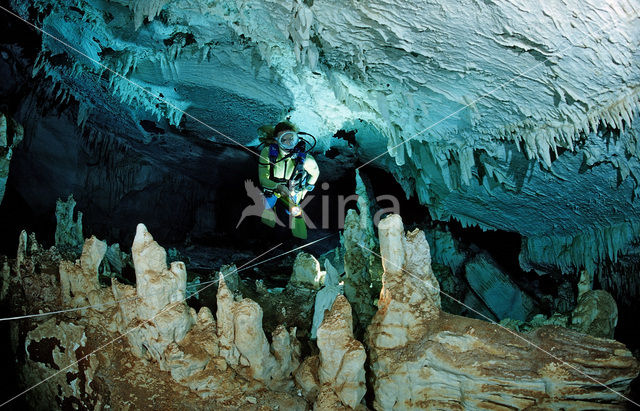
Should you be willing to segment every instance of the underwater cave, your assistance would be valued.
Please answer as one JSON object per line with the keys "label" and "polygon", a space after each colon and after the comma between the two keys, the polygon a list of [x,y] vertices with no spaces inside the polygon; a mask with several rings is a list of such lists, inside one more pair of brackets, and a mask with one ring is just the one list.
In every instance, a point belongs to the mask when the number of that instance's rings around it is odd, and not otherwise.
{"label": "underwater cave", "polygon": [[637,332],[640,285],[640,5],[630,0],[551,3],[396,0],[385,2],[314,0],[229,2],[157,0],[109,1],[7,0],[0,8],[0,207],[0,309],[2,406],[18,409],[214,409],[347,410],[470,409],[628,409],[640,406],[640,339]]}

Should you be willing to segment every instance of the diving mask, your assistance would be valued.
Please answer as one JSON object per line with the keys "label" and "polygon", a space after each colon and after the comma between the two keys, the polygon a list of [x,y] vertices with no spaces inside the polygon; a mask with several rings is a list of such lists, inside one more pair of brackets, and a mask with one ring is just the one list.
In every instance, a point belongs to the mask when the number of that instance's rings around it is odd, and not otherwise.
{"label": "diving mask", "polygon": [[300,139],[297,132],[292,131],[286,131],[280,135],[277,139],[278,144],[282,149],[287,150],[292,150],[296,146]]}

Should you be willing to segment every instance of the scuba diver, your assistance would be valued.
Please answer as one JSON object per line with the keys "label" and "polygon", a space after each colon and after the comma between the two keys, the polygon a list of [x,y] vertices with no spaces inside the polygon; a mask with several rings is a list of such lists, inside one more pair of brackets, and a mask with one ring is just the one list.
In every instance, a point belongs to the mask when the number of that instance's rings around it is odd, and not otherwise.
{"label": "scuba diver", "polygon": [[[308,133],[298,132],[293,124],[286,122],[280,122],[273,129],[263,130],[266,137],[260,140],[266,145],[261,153],[258,171],[265,198],[265,209],[262,215],[262,222],[271,227],[275,226],[277,218],[274,208],[279,198],[285,206],[287,212],[291,217],[291,227],[293,235],[298,238],[307,239],[307,229],[302,210],[299,205],[307,193],[313,190],[319,175],[319,170],[315,159],[308,153],[315,145],[315,138]],[[307,149],[308,141],[304,139],[304,135],[313,138],[314,143]]]}

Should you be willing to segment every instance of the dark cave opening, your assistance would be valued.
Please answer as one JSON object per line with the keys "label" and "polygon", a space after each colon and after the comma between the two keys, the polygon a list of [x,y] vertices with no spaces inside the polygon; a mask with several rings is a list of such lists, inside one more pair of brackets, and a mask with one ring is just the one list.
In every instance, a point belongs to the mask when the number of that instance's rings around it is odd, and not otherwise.
{"label": "dark cave opening", "polygon": [[[165,186],[153,185],[146,188],[147,192],[136,192],[132,198],[125,197],[120,208],[105,216],[103,207],[89,197],[79,196],[76,212],[83,212],[84,237],[95,235],[111,244],[118,242],[124,252],[129,252],[137,222],[144,222],[156,240],[166,249],[175,248],[186,260],[190,280],[197,275],[203,281],[214,279],[214,272],[224,264],[234,263],[239,266],[280,243],[280,247],[265,255],[262,259],[272,257],[310,242],[331,236],[303,250],[318,256],[338,245],[338,235],[347,210],[355,208],[355,170],[350,170],[334,181],[324,181],[321,175],[304,210],[317,229],[310,229],[307,241],[294,238],[288,227],[266,227],[256,215],[241,220],[242,211],[253,203],[245,188],[245,180],[258,187],[257,161],[249,156],[233,157],[233,166],[202,160],[203,175],[218,168],[215,181],[199,185],[184,184],[187,178],[168,179]],[[413,197],[407,198],[402,188],[389,172],[373,167],[362,169],[361,176],[367,186],[373,215],[394,205],[388,198],[394,198],[407,230],[414,228],[446,227],[470,254],[482,251],[487,252],[513,281],[539,303],[543,314],[550,315],[553,311],[546,296],[557,297],[559,285],[570,282],[573,289],[578,276],[563,276],[559,272],[541,276],[534,272],[525,272],[520,267],[518,259],[522,240],[520,234],[501,231],[484,231],[476,227],[464,228],[456,221],[445,223],[432,221],[426,208]],[[53,245],[55,226],[55,204],[50,204],[48,212],[34,209],[16,187],[27,182],[30,176],[14,172],[9,175],[5,196],[0,208],[0,223],[5,234],[0,240],[0,253],[10,256],[15,255],[19,231],[35,232],[39,242],[46,247]],[[241,273],[249,284],[261,278],[268,287],[283,287],[288,281],[296,253],[291,253]],[[638,345],[631,327],[633,316],[626,315],[626,307],[621,306],[616,336],[631,347]],[[206,203],[188,202],[176,208],[163,202],[164,198],[194,198],[193,187],[211,191]],[[332,156],[325,156],[320,163],[321,170],[331,167]],[[134,271],[126,270],[122,275],[130,284],[135,282]],[[278,207],[278,216],[283,222],[289,219],[282,207]],[[26,162],[30,159],[16,152],[15,163]],[[29,165],[17,166],[13,170],[26,170]],[[202,303],[192,298],[189,302],[198,305]],[[112,220],[122,225],[110,226]]]}
{"label": "dark cave opening", "polygon": [[[150,134],[145,147],[133,147],[136,158],[129,174],[116,175],[113,179],[122,179],[123,175],[150,175],[155,178],[142,188],[132,185],[126,193],[118,193],[118,206],[104,204],[113,194],[108,185],[102,193],[99,186],[83,187],[83,181],[65,182],[57,195],[64,200],[71,193],[78,195],[76,210],[84,214],[84,237],[95,235],[111,243],[119,243],[123,251],[130,252],[136,223],[144,222],[156,239],[165,249],[174,248],[186,259],[190,280],[197,274],[203,281],[215,279],[215,271],[223,264],[233,263],[240,267],[278,243],[282,245],[257,261],[273,256],[310,242],[331,236],[304,250],[317,256],[336,246],[345,211],[356,207],[355,201],[341,202],[353,195],[355,187],[353,169],[333,181],[318,181],[312,199],[304,209],[319,228],[310,231],[306,241],[293,238],[288,227],[270,228],[261,223],[258,216],[250,216],[240,222],[242,211],[252,204],[243,185],[248,179],[257,185],[255,159],[229,154],[232,150],[211,151],[187,172],[180,163],[191,157],[180,157],[172,164],[164,164],[159,148],[175,136],[177,128],[138,118],[133,120],[133,126]],[[522,270],[518,261],[522,237],[516,233],[465,228],[455,221],[445,223],[432,221],[426,208],[414,198],[407,199],[402,189],[390,173],[370,166],[362,172],[362,177],[371,189],[373,213],[391,205],[388,200],[375,201],[377,197],[389,196],[396,199],[407,230],[418,228],[446,227],[469,253],[487,252],[520,288],[537,297],[541,295],[557,296],[559,285],[570,284],[574,289],[578,274],[563,275],[557,271],[543,276]],[[54,197],[48,196],[45,208],[31,203],[19,188],[26,185],[52,185],[38,180],[35,174],[10,173],[4,198],[0,205],[0,255],[15,256],[20,230],[35,232],[40,243],[47,247],[52,245],[56,226]],[[242,279],[250,289],[258,279],[270,287],[283,287],[288,281],[296,253],[292,253],[241,273]],[[0,52],[4,44],[29,44],[22,52],[26,61],[33,62],[42,41],[37,32],[10,18],[0,18],[7,28],[1,35]],[[615,337],[632,349],[637,358],[640,345],[635,326],[638,310],[634,303],[618,303],[619,314]],[[14,113],[34,79],[6,82],[15,89],[8,92],[0,84],[0,95],[13,97],[0,101],[0,110]],[[94,157],[96,153],[83,147],[79,163],[95,170],[94,176],[110,173],[130,159],[124,155],[110,163]],[[17,384],[20,361],[7,354],[0,363],[6,371],[1,381],[9,392],[19,392]],[[215,313],[215,286],[199,299],[189,298],[188,305],[197,309],[206,305]],[[196,43],[192,33],[176,33],[163,41],[164,45]],[[56,113],[74,108],[73,104],[54,107],[45,95],[37,95],[37,101]],[[190,141],[176,149],[185,153],[200,148],[207,143]],[[332,148],[323,155],[327,159],[321,167],[332,167],[330,160],[338,158],[340,151]],[[355,145],[355,133],[340,130],[334,136]],[[30,167],[28,156],[21,159],[19,153],[13,159],[23,171]],[[135,272],[127,265],[122,276],[131,284],[135,284]],[[636,378],[632,386],[631,398],[638,400],[640,379]],[[317,354],[317,347],[310,343],[303,347],[303,355]],[[373,390],[370,385],[365,398],[369,407],[373,406]],[[3,322],[0,331],[6,336],[12,332],[9,322]],[[12,405],[18,408],[27,407],[24,396]],[[277,214],[282,221],[289,219],[280,206]],[[3,317],[16,314],[0,305]],[[11,78],[11,73],[5,74],[0,61],[0,78]],[[36,7],[30,7],[31,20],[37,20]],[[21,68],[24,73],[31,73],[31,64]],[[68,402],[64,407],[77,407],[83,404]],[[140,162],[152,150],[156,156]],[[255,289],[244,296],[256,299]],[[275,323],[272,317],[265,330],[271,329]],[[64,53],[51,60],[65,61]],[[10,348],[5,338],[4,351],[10,353]],[[551,307],[543,307],[545,315],[552,312]],[[70,7],[73,12],[84,14],[81,10]],[[572,105],[573,99],[567,95],[567,103]],[[557,159],[551,150],[551,162]],[[152,22],[145,16],[144,25]],[[601,286],[595,278],[594,288]]]}
{"label": "dark cave opening", "polygon": [[564,282],[576,282],[578,278],[564,276],[559,271],[541,275],[533,271],[525,271],[520,267],[519,256],[521,250],[522,236],[518,233],[501,230],[484,230],[476,226],[464,228],[457,220],[452,220],[446,224],[452,234],[463,244],[463,248],[469,250],[473,253],[480,251],[485,251],[490,255],[509,278],[538,302],[543,314],[548,316],[554,313],[553,306],[549,305],[549,301],[539,297],[550,296],[554,298],[558,296],[558,286]]}

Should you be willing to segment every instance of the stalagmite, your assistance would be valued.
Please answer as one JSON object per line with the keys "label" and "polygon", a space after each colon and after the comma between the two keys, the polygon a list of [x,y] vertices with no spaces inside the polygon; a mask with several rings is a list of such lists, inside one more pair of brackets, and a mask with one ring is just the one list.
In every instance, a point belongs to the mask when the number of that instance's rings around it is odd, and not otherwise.
{"label": "stalagmite", "polygon": [[224,277],[220,273],[217,297],[217,333],[220,346],[220,355],[225,358],[230,367],[241,375],[258,381],[269,387],[283,390],[290,388],[292,383],[291,374],[299,363],[300,351],[295,336],[295,328],[288,331],[283,326],[274,331],[272,346],[268,341],[262,327],[262,310],[258,304],[247,298],[235,301],[232,294],[227,287]]}
{"label": "stalagmite", "polygon": [[339,283],[338,273],[327,258],[324,263],[326,272],[324,286],[316,295],[314,306],[314,312],[311,333],[311,338],[315,340],[317,333],[318,327],[320,327],[325,315],[325,311],[330,309],[338,295],[342,295],[342,287]]}
{"label": "stalagmite", "polygon": [[366,354],[363,344],[353,338],[353,327],[351,307],[344,296],[340,295],[336,298],[318,330],[317,341],[320,356],[307,357],[295,373],[296,382],[307,400],[314,403],[314,410],[335,409],[354,409],[358,407],[366,391],[364,364],[366,360]]}
{"label": "stalagmite", "polygon": [[571,317],[571,328],[596,337],[613,339],[618,319],[618,311],[615,300],[608,292],[601,290],[590,290],[579,296],[577,306],[573,311]]}
{"label": "stalagmite", "polygon": [[319,381],[322,386],[320,396],[327,387],[335,392],[343,403],[354,409],[360,402],[366,392],[364,366],[366,355],[363,344],[353,338],[351,307],[344,296],[338,296],[334,302],[328,316],[326,316],[318,330],[318,347],[320,351],[318,374]]}
{"label": "stalagmite", "polygon": [[75,263],[68,261],[61,261],[59,269],[60,282],[63,301],[72,306],[95,305],[97,310],[103,310],[107,308],[101,305],[113,300],[112,299],[111,291],[107,288],[101,288],[98,277],[98,268],[104,257],[107,247],[106,243],[104,243],[93,236],[85,241],[80,258]]}
{"label": "stalagmite", "polygon": [[345,295],[353,306],[359,328],[364,328],[369,322],[375,311],[373,303],[380,286],[380,272],[379,265],[371,251],[376,248],[376,243],[370,208],[370,203],[365,185],[360,175],[356,172],[356,189],[359,213],[354,210],[348,210],[344,223],[344,234],[342,242],[344,247],[344,266],[345,270],[344,287]]}
{"label": "stalagmite", "polygon": [[290,284],[293,286],[304,287],[316,290],[320,288],[324,283],[324,277],[325,273],[320,270],[320,264],[314,256],[310,254],[302,252],[297,255],[293,267],[293,271],[290,280]]}
{"label": "stalagmite", "polygon": [[[367,343],[370,347],[372,370],[374,375],[375,407],[383,409],[432,408],[460,409],[465,408],[481,409],[490,407],[597,408],[619,407],[626,401],[622,396],[600,387],[602,383],[623,394],[628,391],[630,382],[640,373],[639,363],[623,345],[614,341],[595,338],[560,327],[544,326],[528,334],[518,334],[487,322],[451,315],[441,311],[437,297],[438,285],[430,274],[428,244],[417,239],[424,238],[420,231],[404,234],[401,218],[395,214],[382,221],[379,227],[384,273],[379,309],[369,328]],[[418,257],[422,258],[423,265],[415,264]]]}

